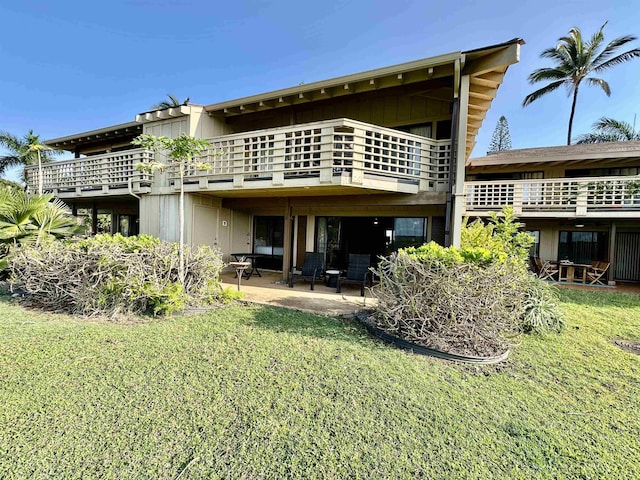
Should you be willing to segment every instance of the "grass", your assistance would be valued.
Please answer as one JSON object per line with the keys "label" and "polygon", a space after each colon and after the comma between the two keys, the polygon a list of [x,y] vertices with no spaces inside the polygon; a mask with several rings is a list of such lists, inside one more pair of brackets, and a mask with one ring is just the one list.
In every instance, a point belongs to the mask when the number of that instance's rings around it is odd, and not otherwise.
{"label": "grass", "polygon": [[268,307],[231,307],[208,314],[126,325],[41,314],[0,302],[0,478],[128,478],[145,479],[246,478],[640,478],[640,358],[611,344],[614,338],[640,339],[640,296],[562,290],[561,294],[569,325],[561,335],[525,336],[507,363],[497,367],[468,367],[398,351],[371,339],[359,326],[347,322]]}

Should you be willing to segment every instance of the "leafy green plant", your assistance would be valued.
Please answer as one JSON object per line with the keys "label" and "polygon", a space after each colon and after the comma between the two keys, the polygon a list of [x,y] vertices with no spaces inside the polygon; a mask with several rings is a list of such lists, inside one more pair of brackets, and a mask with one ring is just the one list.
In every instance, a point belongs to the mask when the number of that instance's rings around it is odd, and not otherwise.
{"label": "leafy green plant", "polygon": [[559,307],[559,301],[556,289],[535,276],[531,275],[524,291],[524,313],[522,319],[523,331],[535,333],[558,332],[564,328],[564,321],[562,313]]}

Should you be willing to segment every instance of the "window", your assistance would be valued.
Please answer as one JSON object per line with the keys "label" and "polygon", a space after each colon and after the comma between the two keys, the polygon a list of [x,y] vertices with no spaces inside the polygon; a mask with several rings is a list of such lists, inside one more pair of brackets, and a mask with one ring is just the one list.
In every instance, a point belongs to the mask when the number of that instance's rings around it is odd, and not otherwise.
{"label": "window", "polygon": [[452,120],[445,120],[443,121],[438,121],[436,124],[436,139],[440,140],[441,139],[450,139],[452,130]]}
{"label": "window", "polygon": [[569,260],[578,263],[588,264],[592,261],[605,261],[608,257],[608,236],[607,232],[590,231],[560,231],[560,236],[558,254],[558,260]]}
{"label": "window", "polygon": [[632,176],[640,174],[640,167],[626,167],[622,168],[605,168],[583,169],[572,169],[566,170],[565,175],[568,178],[592,177],[609,176]]}
{"label": "window", "polygon": [[280,216],[256,216],[254,220],[254,232],[253,253],[265,256],[258,259],[259,266],[265,268],[278,270],[282,269],[283,250],[284,242],[284,217]]}
{"label": "window", "polygon": [[395,218],[392,236],[391,249],[394,250],[411,246],[420,246],[426,242],[426,218]]}
{"label": "window", "polygon": [[532,257],[539,257],[540,245],[540,231],[538,230],[527,230],[526,233],[528,233],[533,236],[535,240],[530,249],[530,251],[529,255]]}

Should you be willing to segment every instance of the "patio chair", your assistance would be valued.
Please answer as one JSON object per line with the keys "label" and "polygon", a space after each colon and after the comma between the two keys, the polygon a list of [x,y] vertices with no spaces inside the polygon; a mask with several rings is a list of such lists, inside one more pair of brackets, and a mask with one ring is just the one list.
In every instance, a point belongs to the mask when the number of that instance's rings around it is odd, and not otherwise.
{"label": "patio chair", "polygon": [[289,281],[289,287],[293,288],[295,280],[310,280],[311,284],[310,290],[314,290],[316,280],[324,277],[324,254],[316,252],[306,252],[302,267],[294,266],[290,272]]}
{"label": "patio chair", "polygon": [[535,274],[539,276],[542,268],[543,263],[542,262],[539,256],[530,256],[529,258],[530,270],[534,272]]}
{"label": "patio chair", "polygon": [[610,262],[591,262],[592,266],[588,269],[586,273],[587,280],[592,285],[596,284],[605,285],[605,283],[600,280],[607,271],[610,265]]}
{"label": "patio chair", "polygon": [[543,280],[556,280],[554,277],[559,274],[560,269],[557,265],[547,261],[542,262],[542,260],[538,257],[534,258],[538,272],[538,277]]}
{"label": "patio chair", "polygon": [[370,285],[372,281],[372,276],[369,268],[371,264],[371,258],[369,254],[349,254],[349,261],[345,277],[341,276],[337,279],[336,293],[340,293],[342,285],[347,284],[356,284],[360,286],[361,290],[361,296],[364,296],[364,288],[368,281]]}

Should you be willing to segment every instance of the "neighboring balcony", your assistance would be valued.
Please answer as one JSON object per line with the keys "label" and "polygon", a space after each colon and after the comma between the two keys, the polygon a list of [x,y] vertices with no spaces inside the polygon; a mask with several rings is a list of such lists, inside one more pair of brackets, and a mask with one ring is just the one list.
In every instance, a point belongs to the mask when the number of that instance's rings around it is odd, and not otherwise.
{"label": "neighboring balcony", "polygon": [[505,181],[477,181],[465,183],[466,200],[464,213],[473,216],[488,216],[490,211],[499,212],[504,206],[511,205],[517,214],[526,217],[548,218],[553,217],[600,217],[637,218],[640,214],[640,177],[627,176],[625,177],[600,177]]}
{"label": "neighboring balcony", "polygon": [[[360,189],[390,192],[415,193],[420,191],[447,192],[450,164],[450,140],[434,140],[391,129],[347,119],[336,119],[305,124],[241,133],[210,139],[214,149],[201,161],[211,164],[210,170],[191,170],[185,173],[184,184],[187,191],[216,191],[223,195],[241,196],[243,191],[285,189],[304,190],[305,194],[346,193]],[[169,183],[179,189],[178,170],[169,171]]]}
{"label": "neighboring balcony", "polygon": [[[142,163],[147,163],[153,159],[153,152],[142,149],[134,149],[124,151],[44,164],[42,168],[43,176],[43,192],[51,193],[60,198],[107,196],[148,193],[152,182],[152,174],[140,171],[136,167]],[[27,188],[32,192],[37,192],[39,183],[39,172],[37,166],[26,167]]]}

